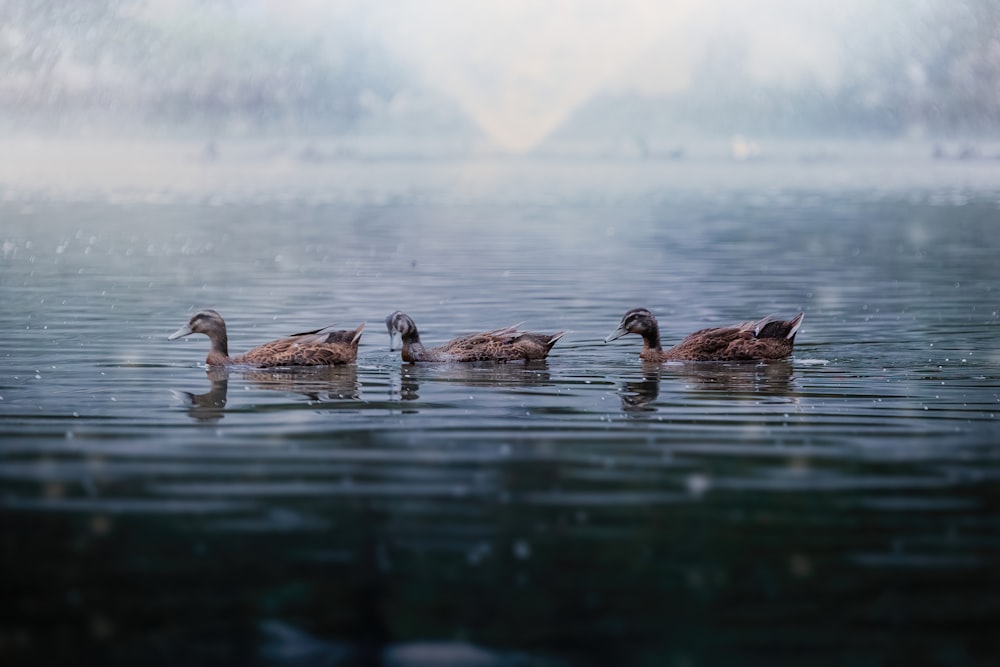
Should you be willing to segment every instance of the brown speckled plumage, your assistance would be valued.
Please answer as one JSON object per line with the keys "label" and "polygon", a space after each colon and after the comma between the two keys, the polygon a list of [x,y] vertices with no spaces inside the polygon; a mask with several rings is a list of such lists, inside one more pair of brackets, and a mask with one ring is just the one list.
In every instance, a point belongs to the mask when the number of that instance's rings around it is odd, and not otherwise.
{"label": "brown speckled plumage", "polygon": [[519,331],[517,325],[486,332],[472,334],[454,339],[437,348],[427,349],[421,343],[416,325],[410,317],[399,310],[386,317],[386,323],[391,339],[390,350],[402,348],[402,359],[407,362],[455,362],[540,360],[546,357],[553,346],[566,332],[560,332],[550,335]]}
{"label": "brown speckled plumage", "polygon": [[644,344],[639,357],[646,361],[661,362],[676,360],[705,361],[747,361],[780,359],[788,357],[792,353],[795,336],[802,323],[804,314],[800,313],[787,322],[773,316],[728,327],[707,328],[692,333],[675,346],[666,350],[661,348],[658,323],[650,311],[644,308],[636,308],[625,313],[618,328],[606,338],[606,343],[631,333],[643,336]]}
{"label": "brown speckled plumage", "polygon": [[328,366],[356,362],[359,341],[365,325],[363,322],[356,330],[335,330],[331,327],[300,333],[264,344],[236,357],[230,357],[228,353],[228,340],[225,322],[217,311],[206,309],[193,314],[188,324],[169,336],[170,340],[196,333],[206,334],[211,342],[211,348],[205,362],[210,366],[222,366],[241,365],[263,368],[298,366]]}

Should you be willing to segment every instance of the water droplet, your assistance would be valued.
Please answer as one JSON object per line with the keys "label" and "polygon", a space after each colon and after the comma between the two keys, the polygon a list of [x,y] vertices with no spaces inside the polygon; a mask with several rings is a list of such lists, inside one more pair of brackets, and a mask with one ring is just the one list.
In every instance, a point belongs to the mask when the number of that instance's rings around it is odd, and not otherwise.
{"label": "water droplet", "polygon": [[710,485],[710,480],[706,475],[700,474],[690,474],[687,478],[686,482],[688,491],[694,495],[701,495],[709,489]]}

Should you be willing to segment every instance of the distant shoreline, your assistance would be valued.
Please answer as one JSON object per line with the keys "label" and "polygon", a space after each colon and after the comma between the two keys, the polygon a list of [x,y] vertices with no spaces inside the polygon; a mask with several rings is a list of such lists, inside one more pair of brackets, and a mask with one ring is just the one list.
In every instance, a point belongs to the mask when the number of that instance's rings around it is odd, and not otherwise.
{"label": "distant shoreline", "polygon": [[[688,143],[680,156],[641,156],[606,145],[553,145],[528,156],[507,156],[474,148],[463,154],[461,145],[404,143],[377,137],[300,137],[199,141],[66,139],[21,135],[2,138],[4,160],[0,161],[0,196],[7,200],[47,198],[139,200],[224,198],[229,199],[272,199],[299,198],[350,203],[506,201],[555,201],[584,192],[598,200],[648,196],[652,193],[855,189],[859,190],[998,191],[1000,180],[1000,145],[987,143],[916,141],[793,141],[759,140],[759,154],[741,161],[729,154],[729,137]],[[966,145],[976,145],[976,153],[963,157],[961,152]]]}

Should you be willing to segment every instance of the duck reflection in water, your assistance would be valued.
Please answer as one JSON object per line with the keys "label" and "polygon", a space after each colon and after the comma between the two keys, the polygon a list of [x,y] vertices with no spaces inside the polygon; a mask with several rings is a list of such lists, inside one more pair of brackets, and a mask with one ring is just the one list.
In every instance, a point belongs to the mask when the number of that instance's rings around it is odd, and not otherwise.
{"label": "duck reflection in water", "polygon": [[337,400],[358,400],[361,394],[356,365],[346,365],[344,366],[314,367],[264,371],[260,370],[241,372],[242,377],[258,388],[277,391],[302,394],[312,401]]}
{"label": "duck reflection in water", "polygon": [[353,365],[344,366],[314,367],[264,371],[256,370],[243,372],[214,367],[207,370],[206,375],[211,384],[208,392],[197,394],[192,392],[171,390],[186,405],[190,416],[199,422],[214,422],[223,418],[228,399],[228,384],[231,375],[238,375],[256,388],[304,395],[311,402],[360,399],[360,384],[357,378],[357,368]]}
{"label": "duck reflection in water", "polygon": [[394,378],[391,391],[393,398],[406,401],[419,399],[420,383],[455,383],[472,387],[490,387],[494,388],[544,386],[552,383],[547,360],[530,360],[517,364],[497,364],[493,362],[476,362],[460,364],[432,365],[405,365],[400,367],[398,381]]}
{"label": "duck reflection in water", "polygon": [[627,412],[640,411],[655,411],[655,407],[649,406],[659,397],[660,377],[659,368],[652,368],[644,373],[641,380],[624,383],[619,393],[623,410]]}
{"label": "duck reflection in water", "polygon": [[215,422],[223,418],[227,400],[229,372],[225,369],[211,368],[205,372],[210,382],[210,388],[206,393],[196,394],[192,392],[177,390],[170,391],[186,405],[189,416],[200,422]]}
{"label": "duck reflection in water", "polygon": [[785,361],[772,361],[767,363],[732,363],[720,364],[713,362],[679,362],[668,365],[652,362],[643,362],[643,376],[640,380],[623,383],[620,395],[623,410],[629,412],[640,411],[652,411],[656,409],[653,405],[660,395],[660,381],[664,378],[684,381],[684,390],[694,393],[712,393],[723,392],[735,397],[746,396],[757,400],[762,396],[787,397],[794,391],[792,363]]}

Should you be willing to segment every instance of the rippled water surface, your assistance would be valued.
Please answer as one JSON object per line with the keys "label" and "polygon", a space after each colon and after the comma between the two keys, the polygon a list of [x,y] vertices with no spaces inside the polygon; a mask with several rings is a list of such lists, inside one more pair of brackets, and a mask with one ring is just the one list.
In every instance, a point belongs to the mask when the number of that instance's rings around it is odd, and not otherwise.
{"label": "rippled water surface", "polygon": [[[142,191],[80,193],[9,192],[0,206],[0,360],[0,507],[4,598],[0,650],[17,664],[508,665],[990,665],[998,660],[1000,603],[1000,193],[973,183],[881,188],[862,183],[809,186],[797,167],[794,187],[723,178],[695,189],[669,185],[679,166],[462,165],[350,164],[329,188],[208,191],[198,196]],[[658,314],[666,343],[700,327],[806,311],[793,359],[772,364],[642,364],[637,337],[602,343],[627,309],[642,304]],[[357,366],[296,372],[205,372],[206,338],[165,339],[200,307],[214,307],[227,318],[233,353],[302,329],[367,322]],[[517,322],[539,331],[569,330],[545,363],[405,366],[389,349],[383,318],[397,308],[410,313],[428,343]]]}

